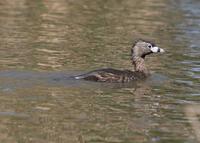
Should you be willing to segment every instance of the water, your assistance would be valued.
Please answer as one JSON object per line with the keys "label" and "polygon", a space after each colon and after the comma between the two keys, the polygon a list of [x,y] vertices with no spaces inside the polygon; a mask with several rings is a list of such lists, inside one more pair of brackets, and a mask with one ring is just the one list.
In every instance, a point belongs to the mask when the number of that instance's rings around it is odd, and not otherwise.
{"label": "water", "polygon": [[[197,143],[197,138],[185,110],[190,105],[198,105],[200,98],[200,51],[199,47],[200,29],[200,2],[196,0],[167,1],[163,0],[148,0],[142,1],[138,0],[114,1],[99,0],[73,1],[56,0],[44,1],[9,0],[0,2],[0,109],[0,141],[5,143],[24,142],[89,143],[131,143],[160,142],[180,143],[184,142]],[[142,82],[127,84],[93,83],[94,82],[74,81],[66,77],[86,72],[97,68],[110,67],[121,69],[132,69],[130,62],[130,46],[138,37],[154,41],[167,52],[162,55],[152,55],[147,58],[147,65],[153,73],[149,79]]]}

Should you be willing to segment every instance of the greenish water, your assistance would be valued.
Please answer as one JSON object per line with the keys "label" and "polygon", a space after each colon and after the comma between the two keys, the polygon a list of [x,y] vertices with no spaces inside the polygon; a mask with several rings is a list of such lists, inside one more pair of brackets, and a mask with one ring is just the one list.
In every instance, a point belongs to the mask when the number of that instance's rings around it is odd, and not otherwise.
{"label": "greenish water", "polygon": [[[87,0],[83,1],[61,0],[40,1],[16,0],[0,2],[0,129],[0,142],[9,143],[44,143],[48,142],[57,143],[149,143],[153,142],[160,143],[197,143],[198,139],[186,113],[187,105],[198,105],[200,100],[200,8],[200,2],[196,0],[167,1],[163,0],[124,0]],[[166,50],[166,54],[149,56],[146,60],[149,69],[153,72],[151,77],[146,81],[129,84],[117,84],[76,81],[67,78],[67,77],[99,68],[110,67],[121,69],[132,69],[130,58],[130,46],[138,37],[156,42],[158,46]]]}

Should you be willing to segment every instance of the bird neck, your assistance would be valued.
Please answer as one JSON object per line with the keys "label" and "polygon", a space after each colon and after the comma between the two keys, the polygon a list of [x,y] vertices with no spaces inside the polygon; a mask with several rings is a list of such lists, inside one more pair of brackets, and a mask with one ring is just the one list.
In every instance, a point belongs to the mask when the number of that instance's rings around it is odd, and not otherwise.
{"label": "bird neck", "polygon": [[132,60],[134,61],[132,61],[134,66],[135,71],[143,73],[146,75],[150,74],[149,73],[145,65],[145,62],[143,58],[135,56],[135,58],[134,56]]}

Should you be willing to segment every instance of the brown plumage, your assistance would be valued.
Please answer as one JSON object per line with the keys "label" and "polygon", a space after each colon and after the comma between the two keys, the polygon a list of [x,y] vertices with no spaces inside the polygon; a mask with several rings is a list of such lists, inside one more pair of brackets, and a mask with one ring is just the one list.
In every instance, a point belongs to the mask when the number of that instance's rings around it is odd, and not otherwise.
{"label": "brown plumage", "polygon": [[81,79],[93,81],[104,82],[129,82],[131,81],[145,79],[149,74],[144,62],[145,56],[151,54],[151,53],[164,52],[164,50],[155,46],[155,44],[143,40],[139,40],[132,46],[131,51],[131,57],[132,63],[134,66],[134,71],[126,70],[121,70],[111,69],[111,68],[95,70],[82,75],[75,76],[74,78],[77,79]]}

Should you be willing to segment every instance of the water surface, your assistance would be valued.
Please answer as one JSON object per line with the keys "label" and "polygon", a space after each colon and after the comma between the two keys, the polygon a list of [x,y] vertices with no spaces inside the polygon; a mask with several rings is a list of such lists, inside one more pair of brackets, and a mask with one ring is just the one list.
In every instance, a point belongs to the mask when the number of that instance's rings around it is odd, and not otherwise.
{"label": "water surface", "polygon": [[[5,143],[26,142],[85,143],[130,143],[135,142],[139,143],[160,142],[180,143],[184,142],[197,143],[197,138],[185,110],[190,105],[200,104],[200,54],[199,50],[200,40],[200,2],[196,0],[167,1],[163,0],[147,0],[143,1],[137,0],[112,0],[108,1],[104,0],[68,1],[61,0],[39,1],[16,0],[6,1],[0,2],[0,110],[0,141]],[[151,77],[145,81],[136,83],[124,84],[97,83],[71,80],[66,77],[98,68],[111,67],[121,69],[132,69],[130,61],[130,46],[137,38],[141,38],[156,42],[158,46],[166,50],[166,54],[149,56],[146,60],[149,69],[153,72]]]}

